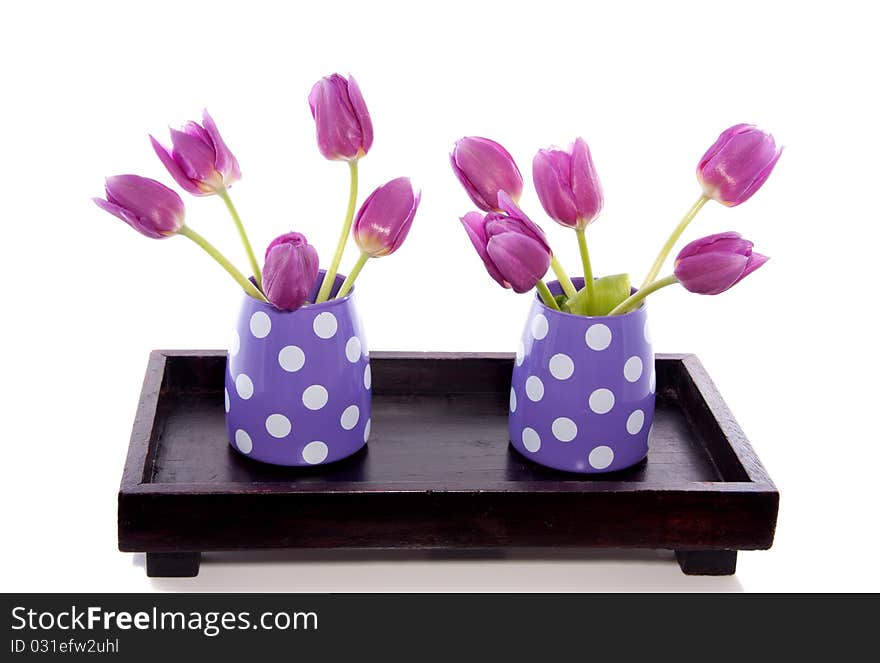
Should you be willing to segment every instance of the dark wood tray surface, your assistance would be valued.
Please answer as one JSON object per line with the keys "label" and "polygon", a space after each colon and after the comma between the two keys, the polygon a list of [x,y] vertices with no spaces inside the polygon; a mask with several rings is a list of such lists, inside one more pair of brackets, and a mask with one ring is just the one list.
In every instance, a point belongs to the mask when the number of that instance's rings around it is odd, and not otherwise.
{"label": "dark wood tray surface", "polygon": [[544,468],[518,455],[508,444],[507,411],[513,355],[372,353],[373,395],[371,440],[365,449],[349,458],[321,468],[285,468],[262,464],[237,454],[227,444],[223,408],[224,351],[155,351],[151,355],[119,496],[119,549],[148,552],[148,574],[194,575],[200,551],[284,547],[396,547],[623,546],[676,549],[685,572],[732,573],[737,549],[767,548],[772,544],[779,494],[695,355],[657,355],[657,407],[648,460],[628,470],[604,475],[575,475]]}

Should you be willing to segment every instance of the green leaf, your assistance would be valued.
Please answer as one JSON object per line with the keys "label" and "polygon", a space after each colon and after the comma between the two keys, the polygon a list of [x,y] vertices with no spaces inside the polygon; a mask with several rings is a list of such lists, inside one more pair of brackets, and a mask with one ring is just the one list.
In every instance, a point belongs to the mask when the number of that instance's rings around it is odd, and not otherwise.
{"label": "green leaf", "polygon": [[594,281],[594,296],[593,300],[588,300],[586,288],[581,289],[575,296],[568,301],[568,305],[572,313],[590,316],[601,316],[606,315],[619,304],[629,297],[631,288],[630,278],[628,274],[620,274],[602,277]]}
{"label": "green leaf", "polygon": [[567,296],[563,293],[555,296],[554,298],[561,311],[566,312],[570,312],[568,305],[568,300]]}

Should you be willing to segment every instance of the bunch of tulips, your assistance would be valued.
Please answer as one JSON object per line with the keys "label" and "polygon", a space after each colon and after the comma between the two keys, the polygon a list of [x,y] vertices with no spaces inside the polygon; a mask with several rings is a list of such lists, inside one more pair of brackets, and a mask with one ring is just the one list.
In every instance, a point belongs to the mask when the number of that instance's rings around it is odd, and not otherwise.
{"label": "bunch of tulips", "polygon": [[[229,188],[242,177],[237,160],[225,143],[210,115],[205,110],[202,123],[188,122],[181,130],[170,130],[171,148],[167,147],[151,136],[152,147],[173,179],[185,191],[196,196],[216,195],[224,202],[234,222],[249,261],[251,277],[247,277],[211,243],[185,223],[185,204],[176,192],[157,181],[131,174],[108,177],[105,186],[106,198],[94,198],[96,204],[147,237],[161,239],[176,235],[187,237],[203,249],[223,267],[251,297],[270,303],[281,310],[295,310],[307,303],[320,303],[332,298],[346,296],[368,259],[388,255],[396,251],[407,237],[420,200],[408,178],[400,177],[380,186],[367,197],[356,214],[359,160],[369,152],[373,141],[372,123],[362,95],[354,79],[334,74],[316,82],[308,99],[316,126],[318,147],[323,156],[331,160],[347,161],[350,169],[350,194],[342,231],[331,262],[313,300],[309,301],[317,280],[319,263],[317,251],[300,232],[290,232],[277,237],[266,248],[262,270],[240,217],[230,197]],[[333,288],[349,234],[353,234],[361,255],[335,294]]]}
{"label": "bunch of tulips", "polygon": [[[748,200],[764,183],[782,153],[771,136],[751,125],[739,124],[724,131],[699,161],[696,174],[703,191],[663,246],[639,289],[633,293],[627,273],[594,279],[586,238],[586,228],[599,216],[603,203],[602,189],[586,142],[579,137],[568,149],[540,149],[533,159],[533,183],[546,214],[560,225],[575,230],[583,266],[584,286],[578,290],[551,250],[543,231],[517,205],[524,186],[520,170],[507,150],[494,141],[479,137],[466,137],[457,142],[451,155],[452,168],[471,199],[483,212],[469,212],[460,220],[491,277],[502,286],[521,293],[535,288],[546,306],[581,316],[622,315],[638,307],[646,296],[675,282],[694,293],[712,295],[723,293],[765,263],[768,258],[752,251],[753,244],[733,231],[716,234],[692,241],[678,253],[672,275],[657,277],[678,239],[702,207],[711,199],[731,208]],[[554,296],[543,279],[549,268],[555,273],[563,293]]]}

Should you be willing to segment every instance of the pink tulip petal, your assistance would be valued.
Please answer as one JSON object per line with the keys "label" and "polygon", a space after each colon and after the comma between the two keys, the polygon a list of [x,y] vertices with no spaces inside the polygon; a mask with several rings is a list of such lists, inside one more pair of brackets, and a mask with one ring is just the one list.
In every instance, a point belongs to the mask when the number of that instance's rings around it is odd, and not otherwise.
{"label": "pink tulip petal", "polygon": [[466,137],[457,141],[451,157],[454,172],[475,204],[486,211],[500,210],[498,202],[498,192],[504,190],[512,197],[517,198],[521,195],[523,187],[522,176],[512,157],[506,149],[495,141],[480,137]]}
{"label": "pink tulip petal", "polygon": [[533,182],[540,201],[547,214],[558,223],[570,227],[576,227],[578,220],[578,213],[574,194],[571,188],[571,165],[570,156],[559,150],[540,150],[533,159]]}
{"label": "pink tulip petal", "polygon": [[223,179],[224,185],[228,186],[242,178],[237,160],[222,138],[216,125],[206,109],[203,112],[203,123],[205,133],[213,146],[215,153],[215,160],[214,164],[217,171],[221,173]]}
{"label": "pink tulip petal", "polygon": [[386,256],[397,250],[408,234],[420,200],[420,194],[415,195],[408,177],[397,178],[374,190],[361,206],[354,220],[353,229],[355,240],[360,249],[374,257]]}
{"label": "pink tulip petal", "polygon": [[485,249],[505,281],[507,281],[515,292],[524,293],[534,288],[536,284],[545,274],[550,264],[550,255],[540,243],[536,242],[528,236],[517,233],[504,233],[490,238]]}
{"label": "pink tulip petal", "polygon": [[460,219],[471,242],[478,254],[490,276],[500,285],[505,288],[509,288],[510,284],[506,282],[489,256],[486,248],[488,241],[485,229],[485,220],[482,214],[478,212],[470,212]]}
{"label": "pink tulip petal", "polygon": [[170,131],[173,147],[173,157],[185,174],[192,180],[202,183],[211,182],[217,179],[218,174],[214,164],[215,152],[213,145],[205,143],[201,139],[181,131],[171,129]]}
{"label": "pink tulip petal", "polygon": [[675,275],[686,289],[697,294],[712,295],[720,294],[734,285],[741,278],[748,263],[748,257],[739,254],[705,252],[684,258],[676,262]]}
{"label": "pink tulip petal", "polygon": [[174,159],[170,151],[150,135],[150,140],[155,152],[174,180],[187,192],[194,195],[206,195],[207,192],[203,191],[200,187],[187,176]]}
{"label": "pink tulip petal", "polygon": [[572,148],[571,165],[571,182],[572,192],[576,203],[578,217],[587,225],[599,215],[603,205],[603,192],[588,146],[582,138],[577,138]]}

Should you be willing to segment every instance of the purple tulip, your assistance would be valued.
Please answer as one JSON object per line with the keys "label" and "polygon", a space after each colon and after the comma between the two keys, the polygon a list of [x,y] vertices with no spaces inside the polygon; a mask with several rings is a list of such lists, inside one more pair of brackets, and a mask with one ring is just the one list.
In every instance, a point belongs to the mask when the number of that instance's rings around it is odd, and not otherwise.
{"label": "purple tulip", "polygon": [[782,152],[782,148],[777,148],[773,137],[752,125],[738,124],[724,131],[703,156],[697,167],[697,175],[706,195],[727,206],[736,206],[748,200],[762,185],[772,171]]}
{"label": "purple tulip", "polygon": [[203,113],[203,124],[199,125],[193,121],[187,122],[182,131],[170,129],[172,149],[166,148],[151,135],[150,139],[155,152],[177,183],[186,191],[195,195],[210,195],[227,188],[241,177],[238,162],[224,142],[213,120],[205,109]]}
{"label": "purple tulip", "polygon": [[491,212],[484,216],[477,212],[470,212],[460,219],[473,245],[491,277],[503,287],[522,293],[531,290],[547,271],[552,255],[542,230],[520,211],[507,194],[501,191],[499,203],[506,213]]}
{"label": "purple tulip", "polygon": [[744,239],[737,232],[725,232],[712,235],[693,241],[682,249],[676,259],[674,274],[686,289],[697,294],[716,295],[730,288],[765,263],[770,258],[752,251],[753,243]]}
{"label": "purple tulip", "polygon": [[371,193],[361,206],[354,221],[353,230],[355,240],[362,253],[375,257],[386,256],[396,251],[407,237],[420,201],[420,193],[414,193],[410,180],[405,177],[400,177],[381,186]]}
{"label": "purple tulip", "polygon": [[312,114],[316,124],[318,146],[323,156],[331,160],[353,160],[364,156],[370,149],[373,139],[373,129],[369,113],[356,81],[352,76],[346,79],[337,73],[323,78],[313,86],[308,99]]}
{"label": "purple tulip", "polygon": [[481,209],[487,212],[497,211],[501,209],[498,199],[498,191],[505,191],[513,200],[518,200],[523,190],[523,182],[521,174],[511,155],[499,144],[487,138],[475,137],[465,137],[456,142],[455,147],[450,156],[451,164],[454,172],[473,202]]}
{"label": "purple tulip", "polygon": [[264,291],[268,300],[276,307],[283,310],[296,310],[304,304],[313,288],[318,274],[319,260],[316,249],[308,243],[305,236],[299,233],[292,232],[280,236],[271,242],[266,251],[263,278]]}
{"label": "purple tulip", "polygon": [[568,151],[553,148],[539,150],[533,161],[533,181],[541,203],[548,215],[561,225],[582,229],[597,217],[602,208],[603,200],[602,189],[586,142],[578,137]]}
{"label": "purple tulip", "polygon": [[118,175],[106,179],[105,187],[106,199],[94,198],[94,202],[101,208],[126,222],[134,229],[146,236],[155,239],[161,239],[177,233],[184,226],[185,210],[183,202],[176,192],[154,180],[134,175]]}

